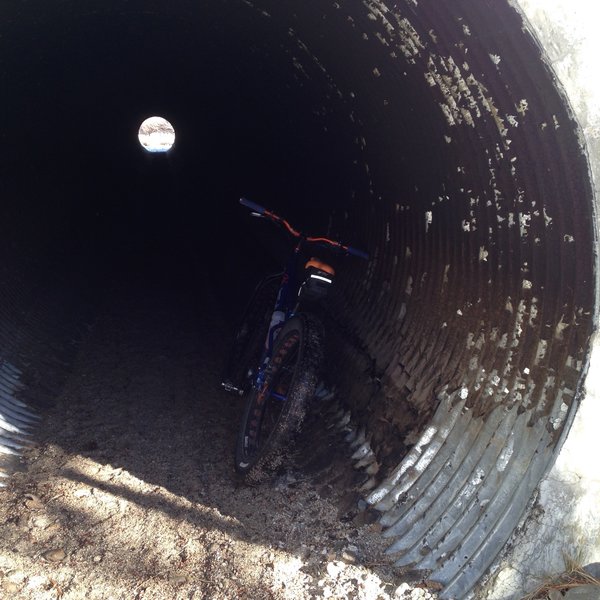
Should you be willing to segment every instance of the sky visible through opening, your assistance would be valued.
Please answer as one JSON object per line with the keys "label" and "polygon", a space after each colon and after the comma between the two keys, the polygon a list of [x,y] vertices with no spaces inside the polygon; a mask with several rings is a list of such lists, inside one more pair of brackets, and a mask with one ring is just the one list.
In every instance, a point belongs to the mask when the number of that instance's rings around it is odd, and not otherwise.
{"label": "sky visible through opening", "polygon": [[159,116],[153,116],[143,121],[138,132],[138,138],[141,145],[146,151],[154,153],[169,152],[175,141],[175,132],[173,126],[165,119]]}

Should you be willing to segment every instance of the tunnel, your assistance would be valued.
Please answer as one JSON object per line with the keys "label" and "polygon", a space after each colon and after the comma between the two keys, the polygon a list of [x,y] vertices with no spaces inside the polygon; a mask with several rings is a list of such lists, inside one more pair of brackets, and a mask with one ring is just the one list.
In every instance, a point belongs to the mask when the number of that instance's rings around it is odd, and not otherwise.
{"label": "tunnel", "polygon": [[[337,279],[326,312],[328,386],[335,391],[332,412],[345,436],[346,459],[357,471],[362,499],[377,515],[397,566],[425,574],[440,585],[442,598],[464,597],[480,584],[532,503],[536,487],[553,462],[575,414],[594,327],[595,270],[593,190],[582,140],[568,100],[518,10],[508,1],[330,1],[223,0],[4,2],[0,30],[2,101],[0,346],[4,416],[27,415],[25,404],[42,417],[66,381],[80,340],[101,310],[125,302],[120,294],[149,285],[182,289],[198,298],[210,291],[226,323],[235,323],[256,280],[277,266],[286,247],[281,233],[249,215],[237,202],[242,195],[281,214],[304,231],[334,237],[369,252],[370,259],[336,258]],[[138,127],[153,114],[166,118],[175,127],[175,144],[168,153],[147,153],[137,141]],[[3,460],[5,476],[13,469],[9,454]],[[11,431],[1,437],[10,448]]]}

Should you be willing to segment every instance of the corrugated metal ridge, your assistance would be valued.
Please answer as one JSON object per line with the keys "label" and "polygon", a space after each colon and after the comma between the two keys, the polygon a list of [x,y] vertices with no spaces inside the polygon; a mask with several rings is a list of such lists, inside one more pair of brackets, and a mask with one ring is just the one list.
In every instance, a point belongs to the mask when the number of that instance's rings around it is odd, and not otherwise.
{"label": "corrugated metal ridge", "polygon": [[[379,0],[367,0],[360,5],[342,1],[337,13],[352,15],[352,26],[364,35],[377,75],[368,92],[375,96],[387,81],[384,98],[400,112],[407,108],[393,99],[394,84],[408,96],[423,86],[430,95],[432,115],[440,147],[432,148],[434,166],[444,173],[439,189],[399,193],[385,182],[372,183],[381,196],[361,199],[367,218],[353,224],[366,227],[372,259],[358,284],[354,271],[340,274],[336,307],[380,373],[381,391],[365,402],[368,385],[356,375],[369,365],[352,350],[342,350],[351,368],[342,388],[347,405],[339,412],[341,427],[350,428],[350,409],[357,421],[348,435],[356,467],[363,468],[369,476],[362,489],[369,503],[379,511],[391,554],[400,568],[420,570],[443,585],[442,598],[466,597],[488,569],[519,522],[559,443],[585,363],[593,302],[591,289],[593,233],[588,213],[589,185],[574,126],[535,43],[522,30],[522,21],[507,3],[440,2],[429,0],[390,3]],[[381,132],[364,128],[362,135],[373,157]],[[392,110],[381,118],[392,120]]]}
{"label": "corrugated metal ridge", "polygon": [[[565,410],[561,395],[556,397],[548,420],[537,420],[532,427],[529,423],[533,410],[523,411],[516,406],[509,408],[499,405],[487,419],[474,418],[457,392],[443,396],[434,417],[412,450],[391,474],[366,497],[367,501],[382,513],[380,521],[384,528],[384,536],[393,540],[388,552],[396,557],[396,566],[428,571],[428,579],[444,584],[441,598],[455,598],[472,588],[490,566],[499,548],[507,541],[528,500],[552,458],[552,424],[565,417]],[[347,439],[355,450],[352,458],[357,461],[356,468],[364,468],[376,462],[364,429],[354,429]],[[338,427],[348,427],[351,421],[350,411],[341,410],[338,414]]]}
{"label": "corrugated metal ridge", "polygon": [[5,283],[0,293],[0,485],[4,486],[8,477],[16,470],[21,468],[20,458],[25,449],[33,444],[35,430],[41,418],[35,408],[51,403],[64,379],[67,365],[73,353],[75,338],[79,337],[77,329],[81,319],[89,308],[81,299],[71,281],[61,278],[60,271],[53,275],[53,266],[28,261],[22,256],[10,255],[5,251],[4,261],[0,266],[0,275]]}
{"label": "corrugated metal ridge", "polygon": [[23,388],[20,378],[22,374],[20,370],[7,361],[0,359],[0,457],[0,487],[5,487],[5,481],[14,470],[14,461],[9,457],[18,457],[23,449],[31,445],[31,438],[32,430],[40,418],[33,410],[14,395]]}

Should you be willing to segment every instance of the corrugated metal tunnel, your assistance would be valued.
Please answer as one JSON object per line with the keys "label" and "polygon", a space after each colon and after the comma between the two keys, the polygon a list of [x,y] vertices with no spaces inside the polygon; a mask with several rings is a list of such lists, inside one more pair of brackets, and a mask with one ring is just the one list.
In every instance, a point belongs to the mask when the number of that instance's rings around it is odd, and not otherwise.
{"label": "corrugated metal tunnel", "polygon": [[[228,311],[236,312],[271,243],[251,236],[236,201],[243,194],[312,230],[328,232],[370,252],[370,262],[344,262],[331,311],[331,360],[342,414],[355,428],[349,437],[364,473],[364,496],[378,511],[399,565],[422,571],[444,586],[444,597],[461,596],[481,579],[521,518],[574,413],[593,323],[594,232],[591,188],[585,156],[567,103],[517,12],[506,1],[304,2],[249,0],[146,2],[4,2],[0,24],[0,74],[3,89],[1,187],[0,383],[2,442],[7,452],[18,451],[29,416],[21,401],[36,407],[52,402],[74,351],[71,343],[94,313],[95,299],[115,276],[132,282],[169,273],[200,293],[205,285],[214,288]],[[140,122],[157,113],[176,127],[176,145],[167,155],[147,155],[135,139]]]}

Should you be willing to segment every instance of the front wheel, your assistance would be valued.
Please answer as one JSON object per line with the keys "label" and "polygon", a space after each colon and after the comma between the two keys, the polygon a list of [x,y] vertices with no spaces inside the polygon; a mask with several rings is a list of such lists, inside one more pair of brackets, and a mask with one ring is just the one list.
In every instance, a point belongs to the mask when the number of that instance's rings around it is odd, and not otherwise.
{"label": "front wheel", "polygon": [[287,321],[278,336],[270,363],[265,374],[265,379],[260,389],[253,389],[248,396],[238,436],[235,458],[235,469],[244,476],[249,483],[257,483],[271,475],[284,459],[284,454],[290,447],[304,417],[308,400],[314,395],[319,377],[319,368],[322,363],[322,328],[314,317],[304,314],[300,314]]}

